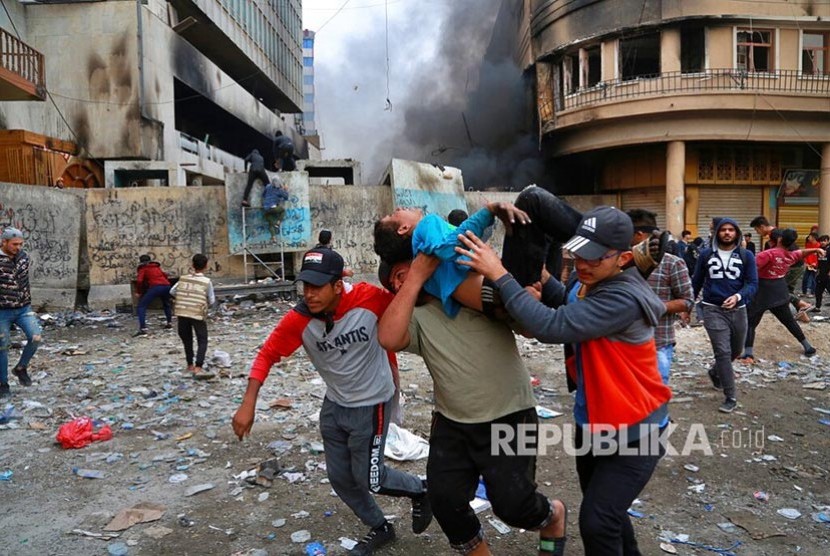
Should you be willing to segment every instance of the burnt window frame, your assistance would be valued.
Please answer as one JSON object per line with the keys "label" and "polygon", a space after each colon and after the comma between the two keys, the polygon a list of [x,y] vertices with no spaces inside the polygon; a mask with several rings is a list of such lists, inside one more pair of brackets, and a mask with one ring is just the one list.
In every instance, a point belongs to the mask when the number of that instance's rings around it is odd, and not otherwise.
{"label": "burnt window frame", "polygon": [[[708,39],[706,25],[689,25],[681,26],[679,30],[680,36],[680,70],[682,75],[690,75],[704,73],[708,70],[707,57],[707,47]],[[688,48],[695,45],[687,45],[684,41],[684,34],[687,38],[692,33],[699,34],[700,43],[701,50],[699,56],[699,69],[694,69],[689,67],[690,61],[688,60],[695,56],[688,52]]]}
{"label": "burnt window frame", "polygon": [[[770,28],[737,27],[735,35],[735,68],[750,73],[771,74],[776,71],[775,65],[776,57],[776,29]],[[756,49],[767,49],[768,54],[767,65],[766,69],[757,69],[756,60]],[[769,42],[756,42],[755,37],[751,36],[757,33],[769,33]],[[743,68],[739,59],[741,55],[740,51],[741,47],[747,47],[746,58],[746,64]],[[741,41],[739,36],[743,33],[749,33],[751,41]]]}
{"label": "burnt window frame", "polygon": [[[639,33],[635,35],[619,38],[617,44],[617,66],[619,81],[623,83],[628,82],[636,81],[640,79],[653,79],[660,76],[662,72],[662,65],[661,61],[662,53],[662,30],[655,30],[647,33]],[[656,47],[656,57],[650,59],[657,63],[655,67],[649,68],[656,71],[645,71],[636,67],[642,65],[643,57],[638,64],[636,51],[633,55],[626,56],[625,51],[627,44],[636,41],[641,42],[647,39],[654,40]],[[641,73],[633,73],[627,74],[631,69]]]}
{"label": "burnt window frame", "polygon": [[[830,77],[830,31],[805,29],[801,31],[799,58],[799,68],[803,76],[818,78],[823,78]],[[809,51],[823,51],[822,60],[824,66],[823,71],[815,72],[816,71],[808,72],[804,70],[805,53]],[[806,47],[804,39],[805,35],[818,35],[823,37],[823,47]]]}

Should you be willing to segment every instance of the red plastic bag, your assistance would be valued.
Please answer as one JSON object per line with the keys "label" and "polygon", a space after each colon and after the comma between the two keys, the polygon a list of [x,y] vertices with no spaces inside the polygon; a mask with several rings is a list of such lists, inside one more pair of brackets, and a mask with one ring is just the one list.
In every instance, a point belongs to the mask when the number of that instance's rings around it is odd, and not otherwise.
{"label": "red plastic bag", "polygon": [[56,439],[61,445],[65,449],[85,447],[94,441],[106,441],[112,438],[112,429],[107,425],[102,426],[98,431],[94,431],[93,426],[93,421],[88,417],[80,417],[61,426],[57,434]]}

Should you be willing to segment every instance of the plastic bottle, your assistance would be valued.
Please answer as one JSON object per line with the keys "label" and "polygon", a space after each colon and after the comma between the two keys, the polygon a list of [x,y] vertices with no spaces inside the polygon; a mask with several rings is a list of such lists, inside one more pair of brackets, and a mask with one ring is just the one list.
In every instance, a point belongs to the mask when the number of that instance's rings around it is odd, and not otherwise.
{"label": "plastic bottle", "polygon": [[321,543],[317,542],[313,542],[306,545],[305,550],[307,556],[324,556],[328,554],[325,548]]}
{"label": "plastic bottle", "polygon": [[76,475],[80,477],[91,479],[101,479],[105,478],[105,473],[101,471],[97,470],[79,468],[74,466],[71,471]]}

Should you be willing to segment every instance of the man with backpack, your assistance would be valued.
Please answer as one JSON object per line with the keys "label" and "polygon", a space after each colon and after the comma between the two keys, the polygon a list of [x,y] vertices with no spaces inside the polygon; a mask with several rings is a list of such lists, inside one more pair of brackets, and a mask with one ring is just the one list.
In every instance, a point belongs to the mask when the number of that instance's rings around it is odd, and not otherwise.
{"label": "man with backpack", "polygon": [[711,246],[702,250],[699,256],[692,281],[695,299],[702,289],[703,322],[713,348],[715,362],[708,375],[717,389],[723,389],[725,400],[718,409],[724,413],[731,413],[737,406],[736,391],[732,363],[742,352],[748,326],[746,305],[750,302],[758,287],[757,271],[754,255],[741,246],[741,232],[734,219],[723,218],[714,224]]}

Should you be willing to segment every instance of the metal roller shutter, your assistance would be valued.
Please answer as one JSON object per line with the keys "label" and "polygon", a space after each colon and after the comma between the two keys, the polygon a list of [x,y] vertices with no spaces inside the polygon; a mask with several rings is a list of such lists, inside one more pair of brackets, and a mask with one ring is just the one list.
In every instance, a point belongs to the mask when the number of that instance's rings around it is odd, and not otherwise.
{"label": "metal roller shutter", "polygon": [[809,233],[811,227],[818,223],[818,205],[783,205],[778,207],[777,222],[777,227],[782,228],[795,228],[798,232],[798,244],[803,246],[804,240]]}
{"label": "metal roller shutter", "polygon": [[653,212],[657,215],[657,226],[664,230],[666,223],[666,200],[665,189],[661,188],[646,188],[648,189],[625,190],[621,192],[621,200],[622,210],[626,211],[635,208],[644,209]]}
{"label": "metal roller shutter", "polygon": [[705,238],[708,234],[709,225],[713,217],[730,217],[737,222],[742,232],[751,231],[749,224],[752,219],[763,214],[763,187],[726,187],[722,186],[708,187],[701,186],[699,195],[698,222],[699,235]]}

